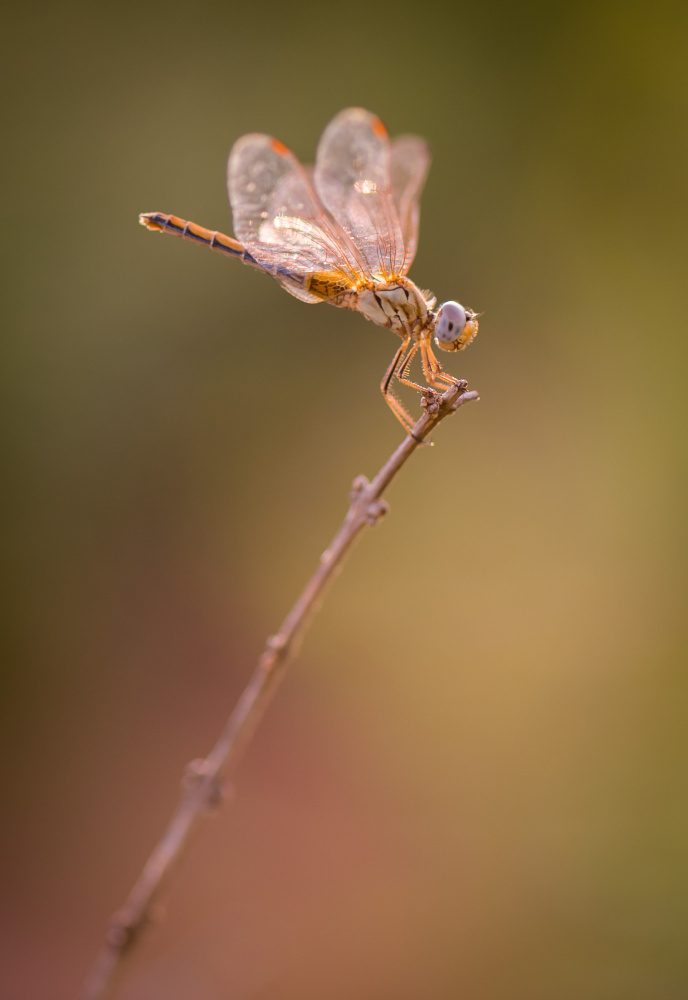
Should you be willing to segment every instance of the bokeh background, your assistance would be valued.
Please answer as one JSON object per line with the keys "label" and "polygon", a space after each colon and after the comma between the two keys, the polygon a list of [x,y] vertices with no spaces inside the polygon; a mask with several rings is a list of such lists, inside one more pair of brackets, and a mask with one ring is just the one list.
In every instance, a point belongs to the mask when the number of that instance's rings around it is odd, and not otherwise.
{"label": "bokeh background", "polygon": [[477,342],[447,364],[483,396],[442,427],[390,490],[391,515],[359,545],[316,621],[237,776],[235,802],[203,828],[168,897],[167,918],[148,934],[119,993],[121,1000],[579,1000],[670,1000],[688,995],[688,817],[686,783],[686,307],[688,8],[681,3],[402,2],[382,7],[215,2],[67,3],[6,7],[3,36],[6,112],[3,153],[6,623],[4,652],[1,996],[13,1000],[60,1000],[77,994],[114,908],[121,904],[176,801],[183,766],[209,750],[270,632],[278,625],[341,519],[353,476],[374,473],[401,438],[377,388],[397,340],[351,313],[297,303],[266,277],[190,245],[139,228],[137,212],[164,210],[231,233],[223,174],[230,144],[247,130],[275,133],[308,162],[324,124],[342,107],[358,103],[379,113],[392,133],[420,132],[434,149],[413,279],[485,313]]}

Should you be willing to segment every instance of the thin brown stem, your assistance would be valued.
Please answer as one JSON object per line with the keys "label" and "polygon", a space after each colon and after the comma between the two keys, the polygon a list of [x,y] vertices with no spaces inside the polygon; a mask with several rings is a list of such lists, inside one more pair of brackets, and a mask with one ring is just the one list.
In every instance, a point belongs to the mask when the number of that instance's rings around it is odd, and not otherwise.
{"label": "thin brown stem", "polygon": [[478,398],[477,392],[466,390],[466,382],[458,382],[443,394],[424,397],[425,413],[370,483],[363,475],[354,480],[348,513],[329,546],[322,555],[317,568],[276,634],[269,638],[254,672],[218,740],[208,756],[190,765],[184,778],[182,798],[164,834],[145,865],[123,908],[114,914],[103,945],[82,993],[82,1000],[103,1000],[112,994],[124,964],[123,960],[130,955],[144,928],[154,917],[157,900],[202,817],[217,807],[222,799],[222,785],[249,740],[323,596],[328,584],[341,568],[346,555],[365,527],[374,525],[388,508],[380,496],[410,456],[440,421],[465,403]]}

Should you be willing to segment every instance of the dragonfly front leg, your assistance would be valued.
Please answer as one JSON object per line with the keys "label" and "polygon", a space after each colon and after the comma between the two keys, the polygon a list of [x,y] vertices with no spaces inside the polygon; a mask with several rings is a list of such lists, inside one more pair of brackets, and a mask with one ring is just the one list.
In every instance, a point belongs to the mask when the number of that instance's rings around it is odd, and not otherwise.
{"label": "dragonfly front leg", "polygon": [[439,389],[445,389],[447,385],[456,385],[460,380],[444,372],[432,349],[428,340],[422,340],[420,344],[422,363],[425,376],[429,384]]}

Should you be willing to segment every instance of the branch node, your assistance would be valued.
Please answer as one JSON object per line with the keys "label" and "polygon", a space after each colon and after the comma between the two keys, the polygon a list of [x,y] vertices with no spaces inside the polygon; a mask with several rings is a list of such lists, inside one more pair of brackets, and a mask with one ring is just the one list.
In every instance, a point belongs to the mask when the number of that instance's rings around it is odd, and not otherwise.
{"label": "branch node", "polygon": [[429,415],[437,415],[440,411],[442,400],[440,394],[430,389],[428,392],[424,392],[421,401],[421,405]]}
{"label": "branch node", "polygon": [[289,642],[286,637],[278,634],[269,637],[266,643],[266,648],[271,651],[277,653],[283,652]]}
{"label": "branch node", "polygon": [[132,946],[142,925],[143,921],[132,923],[131,918],[125,909],[114,914],[106,935],[106,943],[122,955]]}
{"label": "branch node", "polygon": [[349,496],[351,501],[355,502],[368,487],[370,485],[369,481],[365,475],[358,475],[353,481],[351,490]]}
{"label": "branch node", "polygon": [[206,759],[200,758],[190,762],[185,769],[182,779],[182,786],[188,791],[195,791],[203,785],[206,796],[205,808],[209,812],[215,811],[226,796],[230,788],[224,786],[216,777],[214,765]]}
{"label": "branch node", "polygon": [[207,759],[203,758],[197,758],[188,763],[185,768],[182,779],[182,786],[187,789],[196,787],[201,779],[209,773],[209,765]]}
{"label": "branch node", "polygon": [[479,395],[477,391],[467,391],[467,383],[465,380],[461,380],[460,384],[461,391],[454,401],[449,405],[448,410],[449,413],[453,413],[463,404],[470,401],[479,399]]}
{"label": "branch node", "polygon": [[389,510],[389,506],[386,501],[377,498],[368,505],[366,516],[366,523],[371,526],[374,526]]}

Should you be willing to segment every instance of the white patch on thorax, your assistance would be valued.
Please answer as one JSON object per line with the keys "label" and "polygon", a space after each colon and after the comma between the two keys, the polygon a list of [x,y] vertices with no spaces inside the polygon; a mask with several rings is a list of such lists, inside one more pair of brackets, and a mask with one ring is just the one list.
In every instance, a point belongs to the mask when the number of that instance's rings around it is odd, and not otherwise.
{"label": "white patch on thorax", "polygon": [[374,323],[387,327],[399,333],[412,333],[419,321],[423,324],[427,318],[428,309],[426,301],[413,283],[407,280],[404,284],[399,284],[391,287],[377,286],[373,289],[362,289],[358,292],[356,306],[359,311]]}

